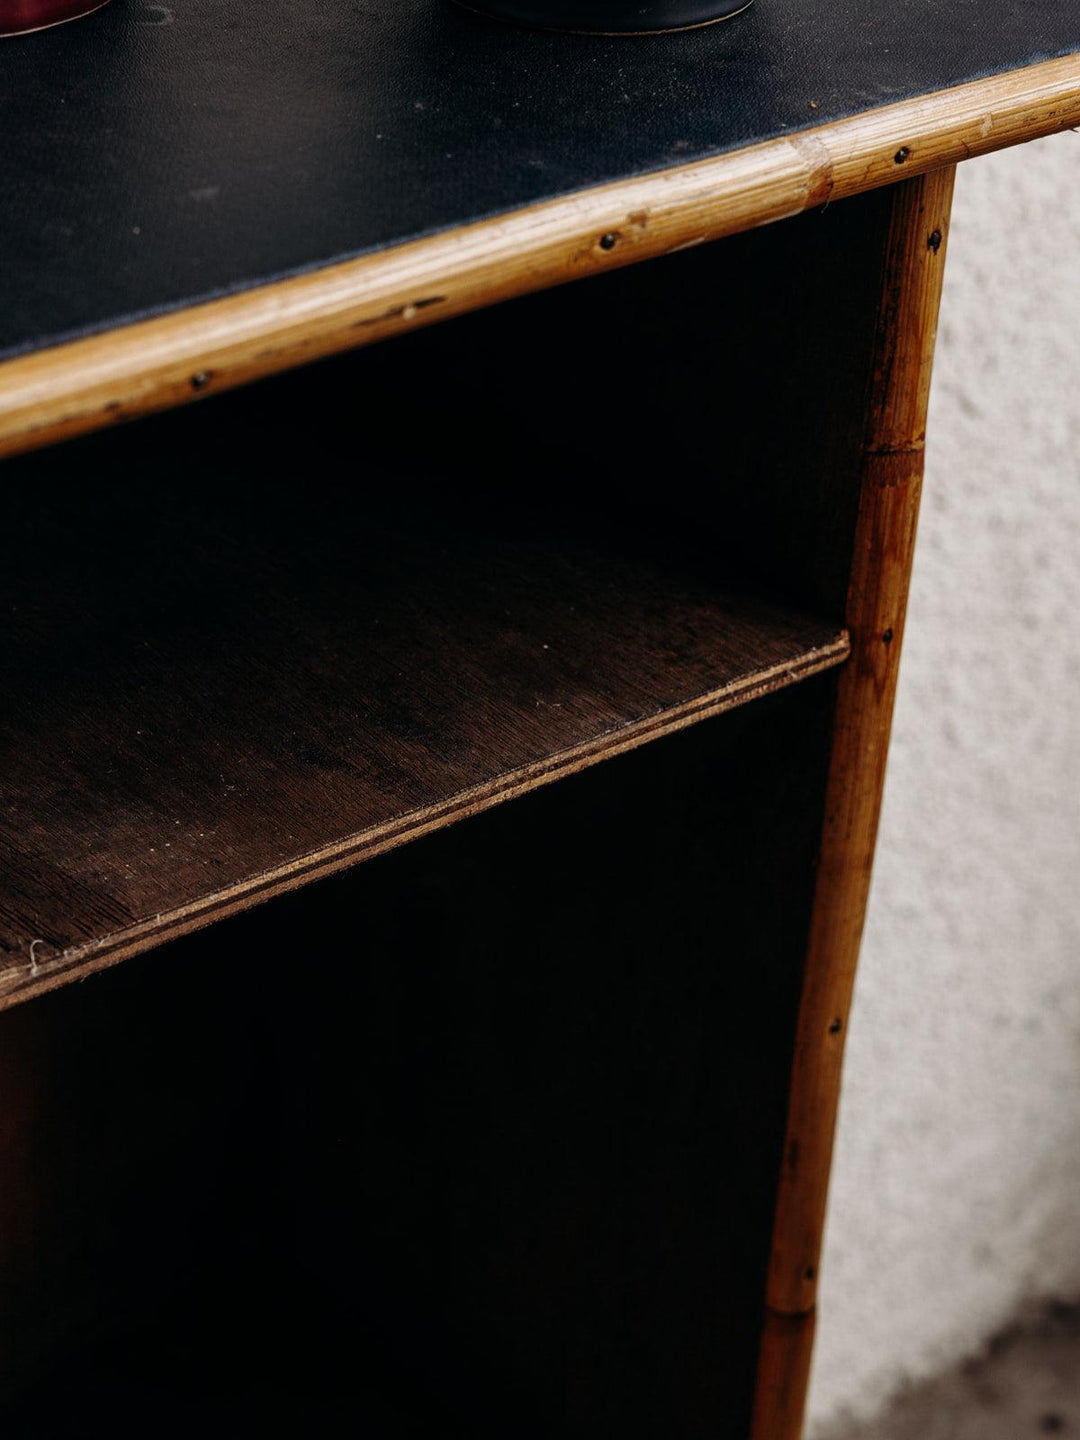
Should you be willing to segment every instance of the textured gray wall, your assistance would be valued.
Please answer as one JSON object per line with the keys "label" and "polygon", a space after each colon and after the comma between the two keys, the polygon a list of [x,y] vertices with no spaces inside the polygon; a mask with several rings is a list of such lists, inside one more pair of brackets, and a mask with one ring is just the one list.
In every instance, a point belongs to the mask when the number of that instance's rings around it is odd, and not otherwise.
{"label": "textured gray wall", "polygon": [[850,1037],[825,1257],[809,1434],[820,1437],[844,1414],[870,1415],[907,1377],[925,1376],[970,1352],[1027,1296],[1080,1294],[1080,588],[1080,136],[1070,133],[960,167],[930,423],[926,486],[879,850]]}

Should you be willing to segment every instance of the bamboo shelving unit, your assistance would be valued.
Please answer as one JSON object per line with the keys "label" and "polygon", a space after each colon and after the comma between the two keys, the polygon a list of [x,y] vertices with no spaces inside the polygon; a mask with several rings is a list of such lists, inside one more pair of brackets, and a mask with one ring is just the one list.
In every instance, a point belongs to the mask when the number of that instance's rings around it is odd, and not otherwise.
{"label": "bamboo shelving unit", "polygon": [[866,36],[831,6],[838,74],[812,72],[822,39],[795,0],[775,0],[726,28],[645,42],[528,34],[412,0],[328,4],[310,26],[286,0],[245,8],[193,0],[176,8],[108,6],[95,21],[5,48],[0,340],[4,637],[0,721],[0,1419],[7,1440],[216,1430],[508,1440],[797,1440],[802,1421],[840,1068],[880,804],[919,499],[927,403],[956,160],[1080,124],[1080,32],[1065,0],[1050,0],[1032,35],[1008,12],[994,34],[937,0],[948,43],[901,31],[896,7],[874,0]]}

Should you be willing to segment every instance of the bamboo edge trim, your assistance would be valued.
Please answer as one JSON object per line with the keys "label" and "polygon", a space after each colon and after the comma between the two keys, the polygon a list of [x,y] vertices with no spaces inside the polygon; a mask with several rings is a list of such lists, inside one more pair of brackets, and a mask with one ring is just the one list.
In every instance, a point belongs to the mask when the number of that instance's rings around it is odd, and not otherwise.
{"label": "bamboo edge trim", "polygon": [[689,701],[471,787],[433,805],[401,815],[183,905],[131,925],[112,934],[74,946],[39,961],[35,954],[0,971],[0,1012],[259,903],[264,900],[352,866],[521,795],[707,719],[777,692],[844,663],[851,653],[848,632],[842,629],[833,640],[798,654],[794,658],[754,672]]}
{"label": "bamboo edge trim", "polygon": [[816,1313],[814,1309],[794,1315],[785,1314],[766,1307],[763,1315],[759,1358],[756,1405],[751,1440],[800,1440],[808,1392],[816,1325]]}
{"label": "bamboo edge trim", "polygon": [[840,675],[825,812],[796,1041],[766,1301],[771,1310],[791,1316],[814,1308],[845,1038],[856,965],[866,908],[882,797],[921,490],[926,414],[947,245],[954,172],[950,167],[898,195],[890,231],[875,358],[874,391],[865,442],[861,491],[846,618],[852,637],[852,658]]}
{"label": "bamboo edge trim", "polygon": [[879,821],[921,489],[926,416],[947,245],[955,167],[948,167],[897,192],[886,246],[846,618],[851,631],[852,657],[839,676],[825,810],[793,1057],[788,1112],[775,1209],[752,1432],[753,1440],[799,1440],[809,1377],[817,1287],[846,1035]]}
{"label": "bamboo edge trim", "polygon": [[1080,53],[971,83],[703,161],[614,183],[377,253],[0,363],[0,455],[14,454],[220,390],[509,298],[801,214],[805,210],[1010,145],[1080,125]]}

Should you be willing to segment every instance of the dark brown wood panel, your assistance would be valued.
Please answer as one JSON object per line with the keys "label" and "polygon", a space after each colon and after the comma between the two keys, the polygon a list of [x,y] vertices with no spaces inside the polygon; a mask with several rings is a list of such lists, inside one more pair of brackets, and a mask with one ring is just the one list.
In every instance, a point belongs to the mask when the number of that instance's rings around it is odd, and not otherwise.
{"label": "dark brown wood panel", "polygon": [[[307,404],[276,405],[280,390],[222,402],[199,418],[177,416],[16,463],[6,471],[2,518],[5,539],[0,916],[0,994],[10,1000],[632,746],[842,661],[848,644],[838,626],[723,590],[707,545],[680,544],[636,521],[477,504],[471,510],[410,474],[311,456],[311,437],[327,421],[314,386]],[[340,410],[336,442],[370,423]],[[400,443],[392,426],[384,457]]]}

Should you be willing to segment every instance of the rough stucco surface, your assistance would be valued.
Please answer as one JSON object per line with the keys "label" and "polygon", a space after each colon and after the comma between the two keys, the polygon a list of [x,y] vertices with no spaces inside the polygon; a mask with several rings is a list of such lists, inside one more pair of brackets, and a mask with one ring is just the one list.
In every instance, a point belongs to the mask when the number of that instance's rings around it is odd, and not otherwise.
{"label": "rough stucco surface", "polygon": [[849,1042],[826,1246],[808,1434],[822,1440],[843,1417],[870,1417],[905,1381],[934,1374],[978,1347],[1023,1301],[1080,1294],[1080,573],[1080,135],[1066,134],[960,167],[930,423],[926,484],[879,849]]}

